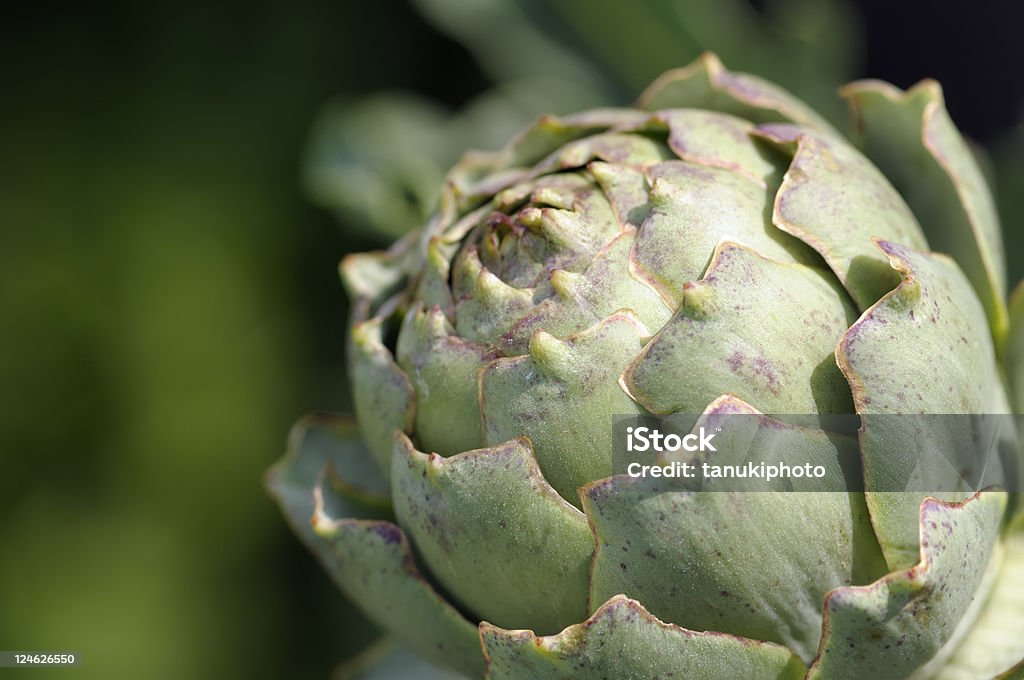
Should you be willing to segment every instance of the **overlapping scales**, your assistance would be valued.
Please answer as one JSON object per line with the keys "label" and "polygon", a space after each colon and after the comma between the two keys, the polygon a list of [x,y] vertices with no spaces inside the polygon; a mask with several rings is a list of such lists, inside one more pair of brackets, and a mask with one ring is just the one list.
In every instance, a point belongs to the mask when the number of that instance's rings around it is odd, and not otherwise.
{"label": "overlapping scales", "polygon": [[[349,354],[362,445],[341,436],[326,450],[299,438],[269,483],[298,527],[313,515],[313,530],[300,531],[340,584],[384,628],[424,657],[474,676],[560,678],[580,675],[653,678],[672,668],[691,678],[842,678],[936,666],[949,657],[969,666],[990,637],[965,633],[975,620],[1022,626],[1020,614],[982,611],[987,591],[1016,592],[996,571],[1001,564],[1021,565],[994,550],[1007,499],[996,491],[941,499],[876,491],[902,449],[917,445],[921,432],[878,433],[867,419],[860,433],[823,433],[772,420],[773,443],[813,460],[858,459],[861,469],[832,471],[857,478],[868,493],[699,493],[611,475],[611,417],[624,414],[783,414],[1008,412],[997,356],[1008,356],[1007,378],[1019,405],[1024,386],[1024,296],[1018,295],[1008,315],[1002,299],[1001,254],[977,170],[931,89],[903,96],[871,85],[851,89],[877,167],[793,96],[755,77],[729,72],[711,55],[664,76],[643,95],[640,109],[606,109],[561,118],[546,116],[498,153],[469,153],[451,172],[435,218],[387,252],[346,257],[341,272],[354,302]],[[927,175],[954,187],[941,198],[961,210],[936,228],[912,169],[927,161]],[[884,149],[884,142],[907,128],[918,132],[925,150]],[[347,482],[355,452],[377,462]],[[954,244],[956,261],[931,252],[939,244]],[[877,137],[870,136],[885,111],[892,114]]]}

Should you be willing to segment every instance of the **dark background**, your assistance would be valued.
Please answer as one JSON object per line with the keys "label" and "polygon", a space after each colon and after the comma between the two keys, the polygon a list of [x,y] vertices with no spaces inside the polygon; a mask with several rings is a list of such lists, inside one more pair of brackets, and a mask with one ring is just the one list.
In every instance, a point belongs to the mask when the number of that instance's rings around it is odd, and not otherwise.
{"label": "dark background", "polygon": [[[84,656],[83,668],[52,674],[79,677],[326,677],[334,665],[373,636],[293,537],[260,486],[264,469],[281,453],[290,423],[310,410],[346,411],[349,406],[343,363],[345,303],[335,270],[342,253],[387,243],[369,231],[364,214],[332,205],[343,219],[311,204],[301,184],[310,126],[330,98],[354,104],[379,89],[411,91],[453,112],[501,80],[501,72],[404,2],[199,3],[20,3],[0,20],[0,649],[75,650]],[[1024,15],[1017,3],[867,2],[846,6],[850,23],[834,37],[843,43],[845,76],[883,78],[905,88],[925,76],[942,81],[953,119],[986,150],[1003,213],[1012,281],[1022,276],[1024,44],[1019,33]],[[729,38],[680,40],[679,50],[641,61],[624,77],[624,55],[639,49],[644,36],[618,36],[596,6],[587,17],[551,10],[544,0],[523,3],[546,37],[570,48],[602,75],[601,97],[626,105],[661,70],[687,63],[703,48],[720,50],[727,64],[745,61],[742,51],[729,59]],[[758,16],[779,16],[778,3],[743,5],[766,36],[776,29]],[[814,102],[832,94],[788,82],[783,83]],[[815,69],[812,49],[799,68]]]}

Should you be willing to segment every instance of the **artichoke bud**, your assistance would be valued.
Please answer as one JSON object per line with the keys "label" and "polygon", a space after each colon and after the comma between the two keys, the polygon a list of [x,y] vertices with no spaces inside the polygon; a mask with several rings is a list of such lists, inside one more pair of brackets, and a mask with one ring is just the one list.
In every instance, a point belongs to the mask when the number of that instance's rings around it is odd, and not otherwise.
{"label": "artichoke bud", "polygon": [[[661,76],[631,109],[600,109],[566,117],[545,116],[498,152],[468,154],[450,171],[437,215],[386,252],[346,257],[341,272],[354,308],[349,350],[353,396],[362,437],[326,451],[300,443],[271,478],[271,486],[341,587],[387,632],[428,660],[477,678],[649,677],[830,679],[996,677],[1024,657],[1024,527],[999,487],[1018,491],[1024,465],[1013,426],[998,437],[998,459],[965,488],[956,415],[914,421],[905,414],[1004,414],[1012,411],[1003,380],[1024,392],[1024,291],[1008,311],[1000,229],[984,179],[931,83],[904,92],[872,81],[843,89],[855,111],[862,152],[796,97],[756,76],[730,72],[711,54],[694,63]],[[743,441],[829,471],[832,487],[811,492],[807,478],[772,494],[714,486],[677,488],[618,470],[612,456],[613,422],[656,415],[706,424],[749,417],[750,432],[723,433],[708,462],[730,455],[726,443]],[[390,489],[393,512],[385,518],[350,489]],[[904,470],[931,484],[926,491],[892,486]],[[345,484],[321,473],[329,460]]]}

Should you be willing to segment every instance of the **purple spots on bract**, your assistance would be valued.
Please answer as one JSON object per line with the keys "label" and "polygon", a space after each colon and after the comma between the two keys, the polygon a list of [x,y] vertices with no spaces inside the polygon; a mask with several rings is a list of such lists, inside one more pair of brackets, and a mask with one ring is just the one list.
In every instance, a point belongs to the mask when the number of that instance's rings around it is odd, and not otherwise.
{"label": "purple spots on bract", "polygon": [[373,532],[377,534],[384,542],[390,545],[394,545],[400,543],[402,539],[402,534],[400,529],[395,525],[387,523],[379,523],[373,526]]}
{"label": "purple spots on bract", "polygon": [[755,373],[766,380],[768,389],[775,395],[780,394],[782,388],[777,374],[770,360],[763,357],[759,357],[754,360],[753,364]]}
{"label": "purple spots on bract", "polygon": [[728,357],[727,361],[731,371],[736,374],[743,365],[745,357],[740,351],[735,351]]}

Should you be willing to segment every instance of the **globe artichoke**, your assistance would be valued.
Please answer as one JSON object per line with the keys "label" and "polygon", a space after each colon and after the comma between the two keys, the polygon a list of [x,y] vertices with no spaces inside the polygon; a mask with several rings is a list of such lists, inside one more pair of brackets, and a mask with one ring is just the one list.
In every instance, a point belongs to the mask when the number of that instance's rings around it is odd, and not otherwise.
{"label": "globe artichoke", "polygon": [[[910,433],[872,426],[871,414],[1009,414],[1024,396],[1024,294],[1008,305],[999,223],[983,175],[944,107],[940,87],[928,80],[905,92],[880,82],[857,82],[841,90],[853,109],[859,151],[824,120],[784,90],[753,76],[729,72],[712,55],[658,78],[633,109],[601,109],[561,118],[546,116],[497,153],[469,153],[449,173],[435,217],[385,252],[348,256],[340,268],[354,307],[348,352],[357,422],[315,416],[296,426],[288,455],[269,473],[268,483],[293,525],[341,587],[379,626],[422,658],[474,678],[960,678],[1021,677],[1024,654],[1024,517],[1016,507],[1021,463],[1016,431],[1002,432],[999,470],[984,477],[996,485],[976,492],[893,490],[885,475],[917,445]],[[610,456],[613,417],[646,414],[751,415],[764,420],[784,448],[799,440],[824,458],[851,451],[858,464],[840,491],[699,492],[617,473]],[[834,432],[789,423],[766,414],[856,414],[860,431]]]}

